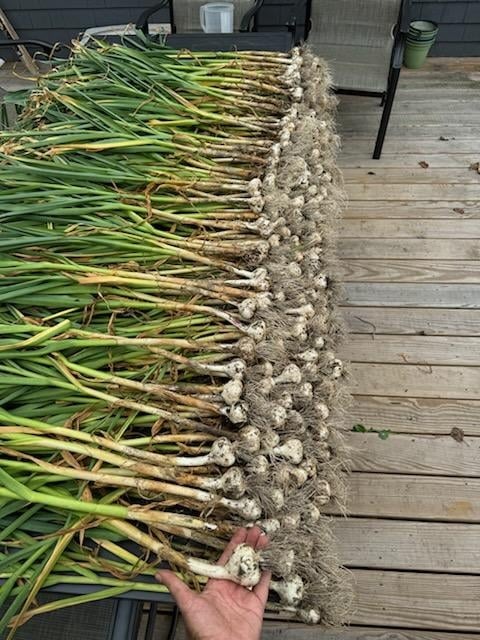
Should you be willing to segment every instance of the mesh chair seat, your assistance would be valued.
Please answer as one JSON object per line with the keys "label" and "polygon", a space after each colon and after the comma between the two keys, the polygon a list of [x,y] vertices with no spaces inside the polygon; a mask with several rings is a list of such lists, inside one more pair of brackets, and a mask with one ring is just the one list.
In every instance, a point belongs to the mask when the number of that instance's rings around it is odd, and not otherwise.
{"label": "mesh chair seat", "polygon": [[309,42],[315,52],[328,62],[332,73],[334,85],[345,90],[361,91],[382,92],[386,90],[388,80],[391,44],[386,47],[365,47],[358,45],[347,45],[323,44],[316,46],[314,38],[310,37]]}
{"label": "mesh chair seat", "polygon": [[[178,33],[198,32],[202,31],[199,18],[201,5],[206,4],[207,0],[178,0],[173,4],[174,16],[174,22]],[[234,5],[234,30],[238,31],[240,27],[241,21],[246,12],[251,9],[254,3],[253,0],[235,0],[231,3]]]}
{"label": "mesh chair seat", "polygon": [[312,0],[311,11],[311,30],[309,34],[308,42],[314,52],[328,61],[331,67],[335,86],[342,89],[377,92],[383,92],[387,89],[391,54],[394,42],[393,29],[398,19],[401,0]]}

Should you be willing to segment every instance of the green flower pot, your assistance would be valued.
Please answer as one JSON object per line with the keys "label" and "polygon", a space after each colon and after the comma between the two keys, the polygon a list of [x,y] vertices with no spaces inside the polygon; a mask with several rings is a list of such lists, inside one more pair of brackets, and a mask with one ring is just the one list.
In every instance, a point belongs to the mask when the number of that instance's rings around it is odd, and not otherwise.
{"label": "green flower pot", "polygon": [[409,32],[407,37],[404,55],[404,63],[407,68],[416,69],[422,66],[431,48],[435,41],[438,31],[438,24],[428,21],[413,21],[410,25]]}
{"label": "green flower pot", "polygon": [[406,45],[404,55],[404,63],[407,68],[414,69],[420,68],[423,64],[431,48],[433,41],[430,42],[418,43],[407,42]]}
{"label": "green flower pot", "polygon": [[414,40],[419,41],[430,40],[431,38],[435,39],[439,29],[437,23],[430,21],[417,20],[410,23],[409,32],[409,37]]}

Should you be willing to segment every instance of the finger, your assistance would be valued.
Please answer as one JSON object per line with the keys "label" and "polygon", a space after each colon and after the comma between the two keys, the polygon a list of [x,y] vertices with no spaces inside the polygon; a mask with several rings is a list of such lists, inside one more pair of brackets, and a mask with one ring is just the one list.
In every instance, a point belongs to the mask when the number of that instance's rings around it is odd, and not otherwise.
{"label": "finger", "polygon": [[269,545],[270,544],[270,540],[263,530],[258,538],[255,549],[260,551],[261,550],[266,549]]}
{"label": "finger", "polygon": [[176,576],[174,572],[169,570],[161,570],[156,573],[155,578],[166,586],[175,600],[180,609],[183,609],[187,607],[191,599],[194,594],[184,582]]}
{"label": "finger", "polygon": [[271,579],[271,571],[264,571],[261,576],[259,583],[253,588],[253,592],[257,597],[263,607],[265,607],[268,599],[269,588],[269,584]]}
{"label": "finger", "polygon": [[239,528],[235,533],[225,548],[218,561],[217,564],[221,565],[225,565],[235,548],[240,544],[245,542],[247,537],[247,529],[243,528]]}
{"label": "finger", "polygon": [[245,543],[252,547],[253,549],[257,548],[260,538],[264,536],[263,531],[259,527],[255,526],[248,530],[246,538]]}

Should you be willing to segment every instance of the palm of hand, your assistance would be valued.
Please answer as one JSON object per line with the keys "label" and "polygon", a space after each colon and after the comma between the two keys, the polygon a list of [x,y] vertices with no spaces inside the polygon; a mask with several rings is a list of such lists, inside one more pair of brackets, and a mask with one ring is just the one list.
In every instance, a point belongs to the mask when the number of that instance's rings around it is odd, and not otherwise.
{"label": "palm of hand", "polygon": [[[265,572],[257,586],[251,591],[230,581],[211,579],[201,594],[191,590],[170,572],[161,571],[158,576],[169,588],[181,611],[191,640],[259,640],[263,619],[263,613],[268,595],[269,573]],[[246,543],[256,549],[266,546],[267,540],[257,527],[249,530],[243,529],[239,530],[232,539],[219,560],[219,564],[224,564],[235,547],[241,543]]]}

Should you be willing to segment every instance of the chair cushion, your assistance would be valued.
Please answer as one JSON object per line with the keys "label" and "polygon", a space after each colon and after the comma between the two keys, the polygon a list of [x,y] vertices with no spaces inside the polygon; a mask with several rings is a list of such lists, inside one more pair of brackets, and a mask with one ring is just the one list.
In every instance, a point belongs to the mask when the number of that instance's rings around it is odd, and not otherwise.
{"label": "chair cushion", "polygon": [[316,54],[324,58],[330,63],[335,86],[344,89],[379,92],[386,91],[393,43],[392,30],[398,19],[401,0],[312,0],[311,15],[312,27],[308,39],[308,43]]}
{"label": "chair cushion", "polygon": [[[174,16],[174,22],[178,33],[197,32],[201,32],[200,19],[200,6],[205,4],[210,0],[174,0],[173,4]],[[253,6],[253,0],[234,0],[234,30],[238,31],[240,27],[241,21],[246,12]]]}

